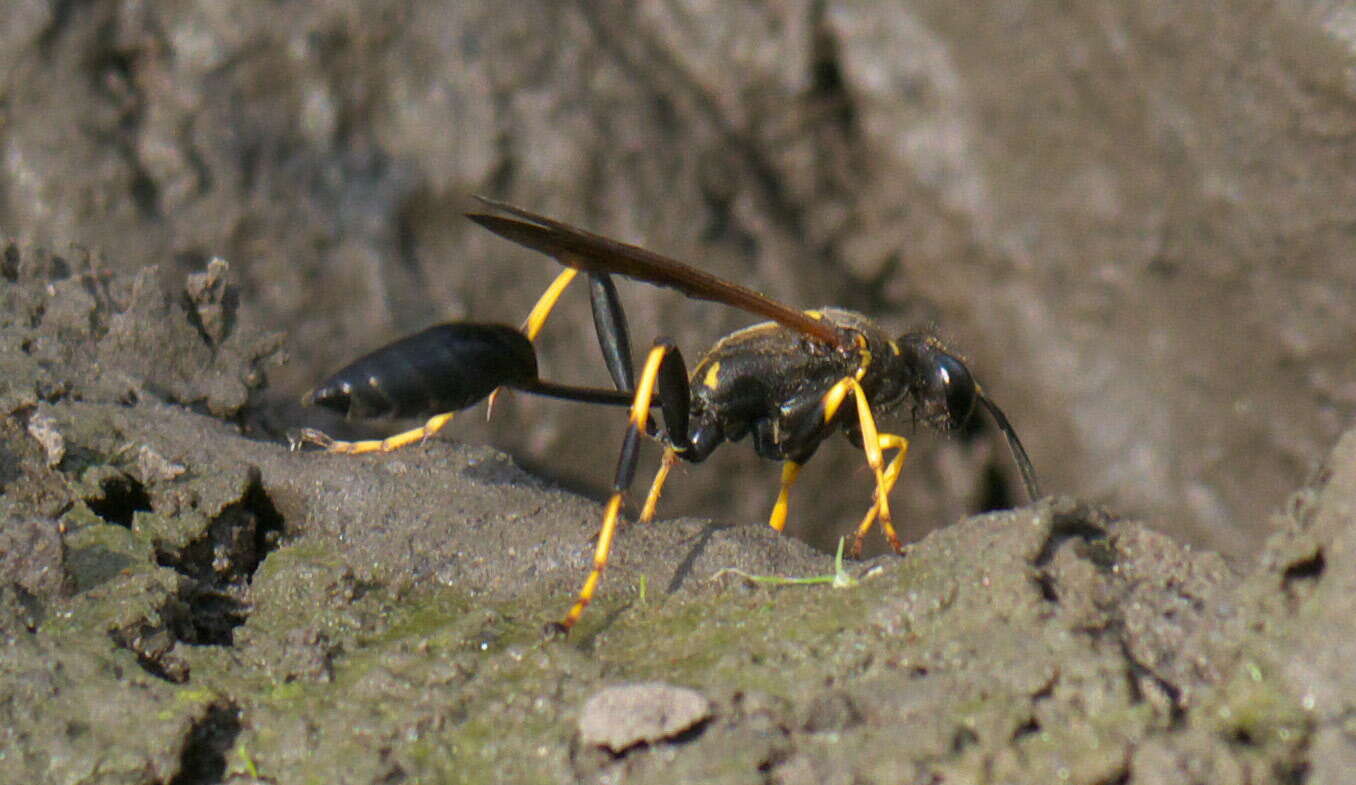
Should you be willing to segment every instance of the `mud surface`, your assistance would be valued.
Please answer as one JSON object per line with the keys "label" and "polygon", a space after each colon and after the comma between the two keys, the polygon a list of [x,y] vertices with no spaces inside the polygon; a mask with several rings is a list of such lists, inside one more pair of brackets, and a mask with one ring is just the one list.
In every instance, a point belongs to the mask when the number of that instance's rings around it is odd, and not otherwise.
{"label": "mud surface", "polygon": [[5,248],[0,358],[6,414],[0,440],[0,571],[0,780],[17,783],[400,782],[1052,782],[1119,783],[1342,782],[1356,753],[1349,725],[1356,689],[1348,667],[1356,634],[1356,431],[1343,440],[1316,484],[1294,495],[1257,567],[1237,578],[1220,558],[1066,497],[959,522],[912,545],[907,555],[848,564],[855,586],[767,586],[746,576],[830,576],[833,559],[765,527],[685,519],[625,528],[599,598],[568,640],[544,640],[541,628],[564,611],[590,560],[599,506],[529,475],[495,449],[434,441],[391,455],[359,458],[289,451],[284,443],[254,438],[228,417],[276,359],[277,340],[219,310],[228,330],[206,331],[203,313],[230,299],[229,270],[213,264],[223,298],[201,300],[202,277],[166,291],[149,271],[130,278],[12,245]]}
{"label": "mud surface", "polygon": [[[1356,769],[1355,594],[1356,414],[1356,177],[1352,16],[1338,8],[1241,2],[1197,8],[1151,1],[1059,7],[917,2],[663,3],[49,3],[33,0],[0,9],[0,682],[0,782],[838,782],[1341,783]],[[679,257],[798,305],[859,308],[894,329],[932,327],[954,344],[1018,427],[1052,497],[1006,513],[965,515],[1024,503],[999,437],[982,426],[946,439],[918,434],[894,503],[911,552],[847,565],[857,586],[769,586],[740,576],[829,576],[835,531],[859,518],[872,492],[858,452],[826,444],[796,489],[790,525],[820,551],[763,527],[777,472],[737,446],[674,476],[658,524],[624,529],[597,601],[569,640],[543,641],[540,627],[562,615],[588,568],[599,505],[564,489],[605,486],[621,433],[614,413],[512,396],[485,427],[478,412],[453,422],[449,436],[391,456],[352,458],[288,452],[284,432],[304,425],[371,434],[296,407],[300,392],[360,352],[443,319],[519,321],[557,268],[462,221],[468,193],[488,193]],[[748,317],[641,286],[622,285],[636,343],[673,335],[690,358]],[[583,298],[572,292],[541,338],[544,372],[564,382],[606,383]]]}
{"label": "mud surface", "polygon": [[[173,286],[217,255],[230,261],[253,321],[288,333],[291,357],[252,416],[277,434],[299,422],[337,428],[295,408],[302,391],[359,354],[445,318],[519,323],[556,265],[495,238],[458,217],[483,192],[693,261],[800,307],[838,305],[865,311],[892,329],[932,328],[951,341],[1018,426],[1050,486],[1107,503],[1246,567],[1266,539],[1277,500],[1306,480],[1356,413],[1356,265],[1352,16],[1338,6],[1234,0],[1205,8],[1157,0],[1073,6],[836,1],[503,3],[340,0],[294,5],[255,0],[154,3],[5,3],[0,54],[0,233],[63,249],[74,242],[127,271],[153,262]],[[898,500],[911,538],[962,515],[1023,501],[998,439],[986,428],[951,440],[920,439]],[[619,432],[612,415],[519,397],[490,428],[462,422],[458,437],[499,445],[541,474],[605,489],[613,461],[597,454],[597,434]],[[681,479],[668,512],[752,521],[766,515],[777,474],[744,450],[723,451]],[[790,525],[826,549],[857,515],[841,490],[866,498],[871,488],[855,451],[834,443],[817,455]],[[622,286],[637,344],[671,335],[691,359],[748,317],[641,286]],[[587,308],[576,291],[549,324],[541,343],[546,373],[564,381],[604,383]]]}

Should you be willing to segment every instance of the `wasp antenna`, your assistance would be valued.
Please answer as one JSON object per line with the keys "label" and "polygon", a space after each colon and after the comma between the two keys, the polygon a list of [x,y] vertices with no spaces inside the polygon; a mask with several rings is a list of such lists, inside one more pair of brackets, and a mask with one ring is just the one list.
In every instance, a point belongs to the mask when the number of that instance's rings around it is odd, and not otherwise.
{"label": "wasp antenna", "polygon": [[1007,440],[1013,457],[1016,462],[1029,498],[1033,502],[1041,498],[1041,494],[1033,466],[1025,449],[1021,443],[1013,427],[1000,408],[981,392],[978,396],[979,400],[988,411]]}

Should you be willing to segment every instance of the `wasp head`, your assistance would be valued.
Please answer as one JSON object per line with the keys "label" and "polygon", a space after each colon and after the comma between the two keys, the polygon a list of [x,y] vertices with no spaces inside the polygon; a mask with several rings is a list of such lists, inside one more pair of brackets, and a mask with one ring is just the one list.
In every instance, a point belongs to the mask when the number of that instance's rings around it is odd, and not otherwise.
{"label": "wasp head", "polygon": [[913,393],[913,417],[929,426],[943,431],[955,429],[965,424],[973,413],[979,394],[978,387],[968,369],[960,359],[947,351],[935,337],[916,333],[903,336],[899,342],[901,353],[907,373],[912,377],[909,386]]}
{"label": "wasp head", "polygon": [[912,380],[908,387],[913,393],[913,414],[916,419],[939,430],[950,430],[964,425],[972,415],[977,403],[987,410],[998,428],[1005,436],[1029,497],[1034,501],[1042,495],[1030,460],[1014,429],[1001,409],[983,392],[963,362],[945,349],[936,337],[920,333],[904,335],[898,342],[905,376]]}

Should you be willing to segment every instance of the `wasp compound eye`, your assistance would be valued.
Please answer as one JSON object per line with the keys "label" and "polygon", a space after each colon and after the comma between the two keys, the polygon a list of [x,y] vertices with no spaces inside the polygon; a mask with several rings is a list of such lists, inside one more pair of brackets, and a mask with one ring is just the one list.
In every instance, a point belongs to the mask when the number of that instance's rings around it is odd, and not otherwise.
{"label": "wasp compound eye", "polygon": [[902,350],[900,371],[912,393],[914,417],[919,421],[939,430],[950,430],[965,424],[972,414],[979,396],[978,386],[970,372],[963,362],[945,350],[935,338],[927,334],[913,333],[901,337],[899,344]]}
{"label": "wasp compound eye", "polygon": [[939,352],[935,355],[935,364],[931,370],[932,378],[929,385],[931,394],[936,396],[936,400],[945,401],[945,415],[948,421],[948,427],[958,427],[967,422],[975,407],[977,395],[976,384],[967,367],[953,356]]}

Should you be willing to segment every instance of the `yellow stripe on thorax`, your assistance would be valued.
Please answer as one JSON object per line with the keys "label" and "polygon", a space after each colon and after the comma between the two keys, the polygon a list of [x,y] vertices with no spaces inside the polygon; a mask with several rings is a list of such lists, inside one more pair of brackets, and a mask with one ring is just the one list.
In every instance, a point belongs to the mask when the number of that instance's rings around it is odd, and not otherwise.
{"label": "yellow stripe on thorax", "polygon": [[717,361],[712,363],[704,376],[702,383],[706,388],[714,390],[718,388],[718,376],[721,362]]}

